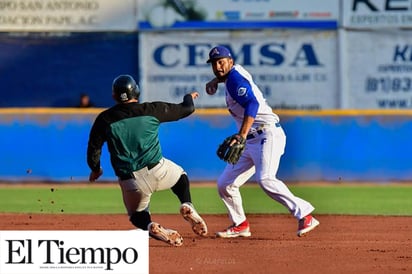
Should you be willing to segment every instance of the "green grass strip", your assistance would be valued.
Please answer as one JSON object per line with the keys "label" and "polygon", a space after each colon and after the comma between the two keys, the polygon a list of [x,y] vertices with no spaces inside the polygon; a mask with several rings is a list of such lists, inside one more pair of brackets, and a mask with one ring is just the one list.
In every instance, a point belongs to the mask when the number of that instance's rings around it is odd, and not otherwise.
{"label": "green grass strip", "polygon": [[[5,213],[63,213],[96,214],[125,213],[119,186],[112,184],[91,184],[86,186],[49,184],[38,187],[21,184],[16,186],[10,185],[0,187],[0,212]],[[316,214],[380,215],[412,216],[412,184],[406,184],[363,185],[339,184],[311,185],[299,184],[297,185],[289,185],[290,190],[297,196],[309,201],[314,205]],[[272,200],[256,184],[247,184],[241,188],[244,206],[247,213],[288,213],[286,209],[278,203]],[[217,193],[216,187],[197,186],[193,182],[191,191],[193,202],[198,210],[204,214],[225,214],[226,210]],[[178,213],[179,203],[175,195],[169,190],[153,193],[150,209],[153,214],[168,213],[173,214]]]}

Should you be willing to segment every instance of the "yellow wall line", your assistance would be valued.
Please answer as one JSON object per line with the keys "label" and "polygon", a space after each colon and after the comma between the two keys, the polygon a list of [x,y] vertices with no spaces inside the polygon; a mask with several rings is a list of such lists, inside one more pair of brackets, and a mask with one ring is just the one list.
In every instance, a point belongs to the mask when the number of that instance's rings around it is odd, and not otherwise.
{"label": "yellow wall line", "polygon": [[[274,110],[274,112],[281,116],[412,116],[412,109],[407,109],[403,110],[397,109],[368,109],[364,110],[346,109],[333,109],[329,110]],[[28,114],[32,115],[57,114],[75,114],[79,115],[84,114],[97,114],[104,110],[104,108],[89,108],[85,109],[73,108],[0,108],[0,115],[15,115]],[[199,108],[194,112],[199,115],[228,115],[228,111],[223,108],[211,108],[205,109]]]}

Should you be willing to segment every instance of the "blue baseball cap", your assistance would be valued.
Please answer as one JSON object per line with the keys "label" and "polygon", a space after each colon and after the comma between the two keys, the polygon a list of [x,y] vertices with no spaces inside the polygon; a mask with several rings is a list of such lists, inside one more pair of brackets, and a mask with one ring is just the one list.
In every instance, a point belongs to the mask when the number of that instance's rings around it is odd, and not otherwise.
{"label": "blue baseball cap", "polygon": [[223,46],[217,46],[213,48],[212,48],[210,52],[209,53],[209,58],[207,61],[208,64],[214,60],[224,58],[232,58],[232,56],[228,48],[227,48]]}

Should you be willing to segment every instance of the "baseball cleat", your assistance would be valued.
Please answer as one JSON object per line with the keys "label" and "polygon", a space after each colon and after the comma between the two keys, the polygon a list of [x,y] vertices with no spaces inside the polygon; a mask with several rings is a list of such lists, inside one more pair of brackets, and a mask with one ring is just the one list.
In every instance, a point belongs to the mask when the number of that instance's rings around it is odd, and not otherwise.
{"label": "baseball cleat", "polygon": [[190,203],[183,203],[180,208],[180,212],[183,218],[191,224],[192,229],[194,233],[200,236],[206,236],[208,232],[207,226],[205,222]]}
{"label": "baseball cleat", "polygon": [[159,224],[154,222],[151,222],[148,226],[149,235],[153,238],[157,240],[162,241],[169,244],[173,246],[181,246],[183,243],[183,239],[180,234],[176,231],[171,229],[168,229],[163,227]]}
{"label": "baseball cleat", "polygon": [[246,219],[245,221],[238,225],[233,225],[227,228],[226,230],[219,232],[216,233],[216,236],[222,238],[226,238],[245,237],[250,237],[251,235],[249,223]]}
{"label": "baseball cleat", "polygon": [[307,215],[307,216],[299,220],[298,227],[297,236],[300,237],[304,236],[307,233],[311,231],[317,227],[320,223],[319,221],[312,216],[311,215]]}

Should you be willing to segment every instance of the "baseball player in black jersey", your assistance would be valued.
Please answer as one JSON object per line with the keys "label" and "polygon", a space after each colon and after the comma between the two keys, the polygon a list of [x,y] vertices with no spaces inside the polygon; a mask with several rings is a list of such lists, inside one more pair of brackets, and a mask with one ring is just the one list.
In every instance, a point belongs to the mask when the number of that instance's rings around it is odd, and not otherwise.
{"label": "baseball player in black jersey", "polygon": [[90,132],[87,151],[87,162],[91,170],[89,181],[93,182],[99,178],[103,173],[100,163],[102,146],[106,142],[110,154],[111,164],[118,179],[122,192],[124,204],[132,224],[140,229],[147,230],[152,238],[162,241],[174,246],[180,246],[184,243],[181,236],[177,231],[166,228],[151,220],[151,215],[149,211],[150,196],[156,191],[171,189],[181,202],[180,212],[184,219],[189,222],[195,234],[203,236],[207,235],[207,226],[203,219],[196,211],[192,203],[188,176],[182,167],[163,157],[158,136],[159,125],[164,122],[176,121],[192,114],[195,110],[193,100],[200,95],[196,92],[184,95],[182,103],[178,104],[163,102],[153,102],[139,103],[139,88],[134,79],[129,75],[121,75],[114,79],[112,87],[112,95],[117,104],[99,114],[94,122]]}

